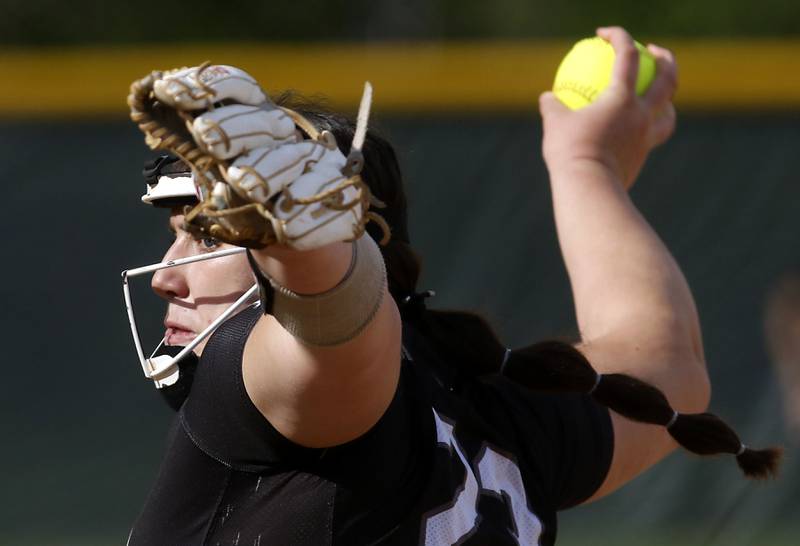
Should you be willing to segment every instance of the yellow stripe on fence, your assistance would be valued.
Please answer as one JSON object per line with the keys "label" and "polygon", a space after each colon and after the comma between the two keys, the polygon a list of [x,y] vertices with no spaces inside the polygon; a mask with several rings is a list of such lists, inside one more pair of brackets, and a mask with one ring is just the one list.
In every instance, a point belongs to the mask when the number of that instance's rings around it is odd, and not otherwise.
{"label": "yellow stripe on fence", "polygon": [[[537,94],[550,87],[558,62],[571,45],[564,41],[541,42],[511,42],[276,45],[260,44],[110,46],[76,47],[53,49],[6,49],[0,53],[0,117],[123,116],[126,111],[125,98],[130,82],[156,68],[165,69],[209,60],[240,66],[253,74],[269,92],[292,88],[304,94],[328,96],[331,106],[352,111],[357,104],[364,80],[371,80],[375,89],[375,107],[378,112],[408,112],[535,111]],[[800,108],[800,41],[672,41],[668,39],[660,41],[674,50],[681,70],[681,86],[676,99],[680,107],[696,109],[734,109],[767,110]]]}

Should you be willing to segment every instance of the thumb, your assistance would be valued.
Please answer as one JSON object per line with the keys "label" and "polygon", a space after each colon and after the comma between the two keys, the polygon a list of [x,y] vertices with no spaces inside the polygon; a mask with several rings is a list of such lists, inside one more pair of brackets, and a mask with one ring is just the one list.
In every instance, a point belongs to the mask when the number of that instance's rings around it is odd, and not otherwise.
{"label": "thumb", "polygon": [[548,91],[541,94],[539,98],[539,104],[541,116],[544,118],[557,117],[571,110],[558,99],[553,92]]}

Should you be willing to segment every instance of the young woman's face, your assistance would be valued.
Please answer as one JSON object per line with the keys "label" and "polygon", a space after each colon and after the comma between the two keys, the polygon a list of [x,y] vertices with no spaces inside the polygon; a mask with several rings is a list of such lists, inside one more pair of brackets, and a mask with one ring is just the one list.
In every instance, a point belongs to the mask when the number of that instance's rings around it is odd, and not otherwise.
{"label": "young woman's face", "polygon": [[[220,315],[237,299],[254,284],[255,280],[244,253],[160,270],[152,278],[152,289],[168,303],[165,319],[165,344],[183,346],[187,344]],[[163,262],[233,247],[210,239],[196,240],[182,228],[184,215],[174,210],[170,218],[170,229],[175,235],[175,240],[164,255]],[[201,354],[205,340],[194,351]]]}

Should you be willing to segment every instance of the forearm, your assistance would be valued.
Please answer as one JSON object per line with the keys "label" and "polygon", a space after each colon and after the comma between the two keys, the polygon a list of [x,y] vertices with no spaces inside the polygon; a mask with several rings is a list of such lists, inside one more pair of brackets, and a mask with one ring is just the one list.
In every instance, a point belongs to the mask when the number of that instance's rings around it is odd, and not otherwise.
{"label": "forearm", "polygon": [[[382,268],[374,264],[378,251],[371,240],[361,240],[357,246],[349,243],[337,243],[309,252],[272,249],[254,254],[259,266],[275,283],[305,296],[299,306],[294,307],[300,314],[291,316],[285,314],[290,308],[281,308],[276,295],[274,315],[263,317],[255,327],[245,349],[243,370],[248,393],[261,412],[285,436],[303,445],[318,447],[334,445],[353,439],[368,430],[385,410],[394,395],[399,373],[400,351],[400,321],[396,306],[387,292]],[[320,300],[318,295],[335,287],[332,299]],[[344,317],[358,322],[342,322],[338,309],[345,310]],[[370,273],[368,282],[352,282],[364,278],[364,271]],[[320,337],[329,336],[327,342],[316,343]]]}
{"label": "forearm", "polygon": [[[705,377],[699,321],[693,299],[685,278],[668,250],[632,203],[625,189],[609,170],[594,162],[573,161],[566,168],[552,168],[551,179],[555,215],[560,245],[572,286],[578,323],[584,344],[602,343],[619,345],[615,352],[631,345],[642,357],[619,359],[636,365],[636,370],[624,370],[661,384],[667,375],[675,375],[679,368],[701,380]],[[614,362],[596,362],[597,367],[614,366]]]}
{"label": "forearm", "polygon": [[385,289],[386,282],[381,256],[373,241],[367,235],[356,243],[340,242],[307,251],[298,251],[275,246],[252,254],[261,272],[266,274],[276,289],[273,309],[269,311],[300,343],[304,355],[319,359],[328,367],[332,360],[343,358],[350,363],[357,362],[363,355],[367,358],[376,351],[380,336],[373,332],[383,330],[385,313],[379,313],[384,305],[392,302]]}
{"label": "forearm", "polygon": [[273,283],[296,293],[297,297],[286,296],[283,292],[275,294],[274,316],[301,342],[304,354],[323,361],[323,365],[330,366],[332,361],[344,359],[349,367],[362,358],[368,358],[379,350],[387,316],[382,307],[393,304],[385,289],[386,284],[381,255],[372,240],[366,235],[357,243],[343,242],[331,244],[309,251],[299,251],[276,247],[253,253],[259,268],[270,277]]}

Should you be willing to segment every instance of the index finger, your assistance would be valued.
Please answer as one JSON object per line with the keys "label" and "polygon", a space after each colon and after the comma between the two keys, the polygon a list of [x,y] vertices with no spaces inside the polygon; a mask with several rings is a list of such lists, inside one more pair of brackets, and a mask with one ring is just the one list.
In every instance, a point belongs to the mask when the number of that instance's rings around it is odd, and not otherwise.
{"label": "index finger", "polygon": [[615,54],[615,59],[612,71],[610,86],[618,87],[630,96],[635,94],[639,63],[639,53],[631,36],[622,27],[602,27],[597,29],[597,35],[611,44]]}

